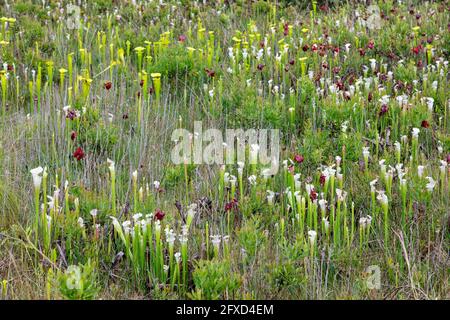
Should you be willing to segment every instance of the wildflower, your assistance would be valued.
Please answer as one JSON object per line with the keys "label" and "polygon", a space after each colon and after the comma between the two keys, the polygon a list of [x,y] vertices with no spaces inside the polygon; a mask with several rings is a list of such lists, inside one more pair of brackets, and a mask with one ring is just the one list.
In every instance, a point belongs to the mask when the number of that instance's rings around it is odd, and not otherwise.
{"label": "wildflower", "polygon": [[293,199],[292,195],[293,195],[290,187],[287,187],[284,193],[285,193],[290,205],[294,204],[293,203]]}
{"label": "wildflower", "polygon": [[322,220],[323,225],[326,233],[328,233],[330,226],[330,222],[328,221],[328,217],[323,217]]}
{"label": "wildflower", "polygon": [[418,165],[417,168],[417,173],[419,178],[422,178],[425,166],[421,165]]}
{"label": "wildflower", "polygon": [[197,212],[197,205],[198,204],[194,203],[188,206],[187,217],[187,223],[186,223],[188,227],[190,226]]}
{"label": "wildflower", "polygon": [[95,218],[97,216],[98,212],[98,210],[97,209],[93,209],[90,211],[90,215]]}
{"label": "wildflower", "polygon": [[157,209],[156,210],[156,211],[154,215],[155,219],[159,221],[163,220],[163,219],[165,215],[165,213],[161,210],[159,208]]}
{"label": "wildflower", "polygon": [[254,175],[252,175],[248,177],[248,180],[251,185],[256,185],[256,183],[257,177]]}
{"label": "wildflower", "polygon": [[188,47],[186,48],[188,51],[189,57],[192,59],[194,51],[196,51],[196,49],[192,47]]}
{"label": "wildflower", "polygon": [[175,241],[176,236],[173,230],[174,229],[170,229],[167,227],[165,231],[166,235],[166,240],[169,245],[169,246],[173,246]]}
{"label": "wildflower", "polygon": [[365,228],[367,224],[367,218],[365,217],[361,217],[359,220],[359,225],[363,228]]}
{"label": "wildflower", "polygon": [[52,210],[57,209],[55,205],[57,200],[57,197],[51,196],[47,196],[48,200],[47,204],[50,210]]}
{"label": "wildflower", "polygon": [[359,219],[359,223],[361,227],[365,229],[367,227],[369,227],[372,221],[372,217],[369,215],[365,216],[367,217],[362,217]]}
{"label": "wildflower", "polygon": [[246,48],[243,48],[242,51],[242,56],[244,60],[248,57],[248,53]]}
{"label": "wildflower", "polygon": [[370,154],[369,147],[363,147],[363,154],[364,158],[368,158]]}
{"label": "wildflower", "polygon": [[416,128],[413,128],[412,131],[412,137],[416,139],[417,139],[420,132],[420,129]]}
{"label": "wildflower", "polygon": [[402,143],[406,143],[408,139],[409,138],[405,135],[401,136],[401,141]]}
{"label": "wildflower", "polygon": [[426,99],[425,97],[426,101],[429,112],[433,112],[434,103],[434,99],[431,97],[426,97]]}
{"label": "wildflower", "polygon": [[403,170],[403,165],[402,163],[398,163],[395,167],[396,168],[399,179],[401,180],[406,173],[404,169]]}
{"label": "wildflower", "polygon": [[318,202],[319,205],[322,213],[325,213],[327,204],[327,200],[323,199],[320,199]]}
{"label": "wildflower", "polygon": [[301,204],[302,200],[301,192],[302,191],[298,190],[294,192],[294,197],[297,203],[297,205]]}
{"label": "wildflower", "polygon": [[388,106],[385,104],[384,103],[381,107],[379,114],[379,116],[381,116],[388,112]]}
{"label": "wildflower", "polygon": [[369,147],[363,147],[363,151],[362,152],[364,160],[365,165],[365,169],[367,170],[369,158],[370,154]]}
{"label": "wildflower", "polygon": [[233,198],[231,201],[226,203],[225,206],[225,212],[227,212],[237,208],[238,202],[237,200]]}
{"label": "wildflower", "polygon": [[138,192],[139,196],[139,201],[142,202],[143,202],[144,196],[144,191],[143,187],[140,187]]}
{"label": "wildflower", "polygon": [[215,247],[219,247],[221,242],[221,237],[222,239],[221,235],[212,235],[210,236],[211,240],[211,241],[214,246]]}
{"label": "wildflower", "polygon": [[339,202],[340,201],[345,201],[346,195],[347,197],[347,192],[342,190],[343,189],[336,188],[336,194]]}
{"label": "wildflower", "polygon": [[381,190],[377,190],[378,196],[377,195],[377,200],[379,200],[382,205],[387,205],[388,203],[388,198],[385,193],[385,191]]}
{"label": "wildflower", "polygon": [[299,164],[300,164],[304,161],[304,157],[302,155],[296,154],[294,157],[294,161]]}
{"label": "wildflower", "polygon": [[121,235],[122,227],[119,222],[117,218],[113,216],[110,216],[111,219],[115,230],[119,232],[119,235]]}
{"label": "wildflower", "polygon": [[179,264],[181,260],[181,254],[180,252],[176,252],[174,255],[176,263]]}
{"label": "wildflower", "polygon": [[52,219],[52,217],[50,215],[46,215],[47,225],[47,226],[50,230]]}
{"label": "wildflower", "polygon": [[376,191],[375,186],[378,180],[379,179],[375,179],[373,180],[369,183],[371,191],[372,192],[374,193]]}
{"label": "wildflower", "polygon": [[235,59],[234,54],[234,48],[230,47],[228,49],[228,55],[231,60],[234,60]]}
{"label": "wildflower", "polygon": [[326,184],[329,180],[330,178],[335,176],[336,171],[337,170],[332,167],[334,167],[334,163],[332,166],[327,166],[322,172],[322,174],[320,178],[322,180],[320,180],[322,185]]}
{"label": "wildflower", "polygon": [[294,178],[294,186],[296,190],[299,190],[301,185],[301,181],[300,180],[301,175],[302,174],[299,173],[295,174],[293,178]]}
{"label": "wildflower", "polygon": [[235,186],[237,182],[237,177],[233,175],[229,175],[229,182],[231,186]]}
{"label": "wildflower", "polygon": [[317,193],[314,189],[313,187],[309,193],[311,201],[313,201],[317,200]]}
{"label": "wildflower", "polygon": [[373,73],[374,71],[375,73],[376,63],[376,59],[369,59],[371,68]]}
{"label": "wildflower", "polygon": [[34,187],[37,189],[39,189],[41,185],[42,180],[42,176],[40,174],[44,172],[44,169],[40,166],[31,170],[30,171],[30,172],[32,175]]}
{"label": "wildflower", "polygon": [[84,228],[84,221],[82,217],[80,217],[77,219],[77,224],[81,227],[79,228]]}
{"label": "wildflower", "polygon": [[270,168],[266,168],[261,170],[261,175],[263,176],[264,180],[266,180],[273,175],[272,170]]}
{"label": "wildflower", "polygon": [[80,147],[78,147],[73,154],[73,157],[79,161],[82,160],[85,156],[85,154],[82,148]]}
{"label": "wildflower", "polygon": [[178,235],[179,240],[181,244],[182,245],[186,245],[186,244],[188,240],[188,235],[187,230],[184,225],[182,228],[182,233]]}
{"label": "wildflower", "polygon": [[379,161],[380,171],[381,173],[382,179],[386,173],[386,166],[385,161],[387,160],[383,159],[382,159],[380,160]]}
{"label": "wildflower", "polygon": [[351,48],[351,44],[349,43],[347,43],[344,45],[346,53],[349,54],[350,48]]}
{"label": "wildflower", "polygon": [[411,49],[414,54],[417,55],[422,51],[423,47],[422,45],[417,45],[419,46],[416,46]]}
{"label": "wildflower", "polygon": [[110,90],[112,86],[112,82],[111,81],[107,81],[104,83],[104,87],[106,90]]}
{"label": "wildflower", "polygon": [[336,165],[339,169],[342,159],[340,156],[336,156],[335,159],[336,161]]}
{"label": "wildflower", "polygon": [[317,235],[317,232],[313,230],[309,230],[308,233],[308,237],[311,245],[314,245]]}
{"label": "wildflower", "polygon": [[66,118],[72,120],[76,119],[75,118],[79,117],[80,114],[78,110],[74,110],[70,109],[70,106],[67,106],[63,108],[63,112],[64,110],[66,113]]}
{"label": "wildflower", "polygon": [[123,230],[126,235],[130,234],[131,230],[132,230],[131,227],[131,221],[127,220],[123,222],[122,225]]}
{"label": "wildflower", "polygon": [[158,99],[160,95],[161,81],[161,73],[151,73],[151,77],[153,82],[153,86],[155,91],[156,98]]}
{"label": "wildflower", "polygon": [[[437,90],[438,86],[438,81],[433,81],[432,86],[432,88],[435,92]],[[443,71],[441,68],[441,76],[443,76]],[[431,113],[431,110],[430,111]]]}
{"label": "wildflower", "polygon": [[429,126],[430,126],[428,121],[427,120],[423,120],[421,123],[421,127],[425,128],[429,128]]}
{"label": "wildflower", "polygon": [[215,75],[215,71],[213,70],[211,70],[207,68],[205,68],[205,72],[206,72],[208,77],[213,78]]}
{"label": "wildflower", "polygon": [[428,184],[427,182],[426,187],[427,191],[431,193],[433,190],[436,184],[436,182],[433,178],[428,176],[428,177],[425,178],[428,180]]}

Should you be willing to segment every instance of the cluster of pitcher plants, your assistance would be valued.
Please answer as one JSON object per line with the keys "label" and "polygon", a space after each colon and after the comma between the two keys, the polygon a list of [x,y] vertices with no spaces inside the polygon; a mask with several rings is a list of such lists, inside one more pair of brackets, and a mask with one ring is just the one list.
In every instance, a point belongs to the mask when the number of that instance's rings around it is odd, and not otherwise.
{"label": "cluster of pitcher plants", "polygon": [[[191,299],[408,298],[423,299],[448,298],[450,162],[448,60],[450,39],[447,3],[428,2],[411,5],[398,1],[374,1],[369,7],[353,1],[349,3],[262,1],[163,1],[118,2],[81,1],[74,12],[72,3],[19,1],[0,7],[0,80],[1,86],[0,145],[0,299],[187,298]],[[279,129],[282,148],[272,161],[279,171],[273,172],[258,158],[262,145],[246,144],[246,160],[212,164],[172,163],[172,131],[181,128],[191,130],[193,122],[201,120],[204,128]],[[381,284],[375,288],[368,283],[368,268],[375,265],[381,270]]]}

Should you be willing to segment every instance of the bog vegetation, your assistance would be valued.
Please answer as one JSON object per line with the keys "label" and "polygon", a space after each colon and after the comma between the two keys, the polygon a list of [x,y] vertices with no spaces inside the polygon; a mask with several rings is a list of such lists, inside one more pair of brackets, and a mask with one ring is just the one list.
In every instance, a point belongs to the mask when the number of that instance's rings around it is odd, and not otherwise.
{"label": "bog vegetation", "polygon": [[[448,62],[450,38],[448,2],[372,1],[371,5],[357,1],[169,1],[82,1],[75,7],[69,1],[4,1],[0,8],[0,299],[449,299],[449,163],[450,159]],[[265,166],[242,163],[222,165],[174,164],[170,158],[172,130],[182,127],[192,131],[194,121],[202,121],[204,127],[280,129],[281,135],[280,169],[276,175],[267,174]],[[253,157],[259,146],[248,146],[248,154]]]}

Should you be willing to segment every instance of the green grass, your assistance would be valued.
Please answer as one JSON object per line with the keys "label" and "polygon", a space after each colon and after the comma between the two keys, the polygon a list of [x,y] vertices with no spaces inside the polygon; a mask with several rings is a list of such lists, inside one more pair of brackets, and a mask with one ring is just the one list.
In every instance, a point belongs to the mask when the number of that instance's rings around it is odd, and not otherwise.
{"label": "green grass", "polygon": [[[129,2],[91,1],[81,7],[81,29],[69,29],[66,1],[43,8],[41,2],[21,0],[1,8],[0,51],[1,78],[0,111],[0,299],[449,299],[449,282],[449,157],[450,153],[448,75],[448,16],[444,2],[401,4],[391,1],[377,1],[381,13],[380,30],[369,29],[359,17],[368,17],[367,8],[355,1],[342,3],[319,1],[315,13],[310,2],[237,1],[202,4],[190,1],[145,2],[139,9]],[[261,174],[266,165],[245,163],[241,174],[238,165],[177,165],[171,162],[172,132],[179,127],[193,131],[195,121],[202,121],[204,131],[209,128],[280,129],[279,173],[266,178]],[[36,195],[30,170],[41,166],[48,173]],[[380,270],[380,287],[373,289],[369,282],[373,265]],[[417,139],[412,134],[414,128],[421,129]]]}

